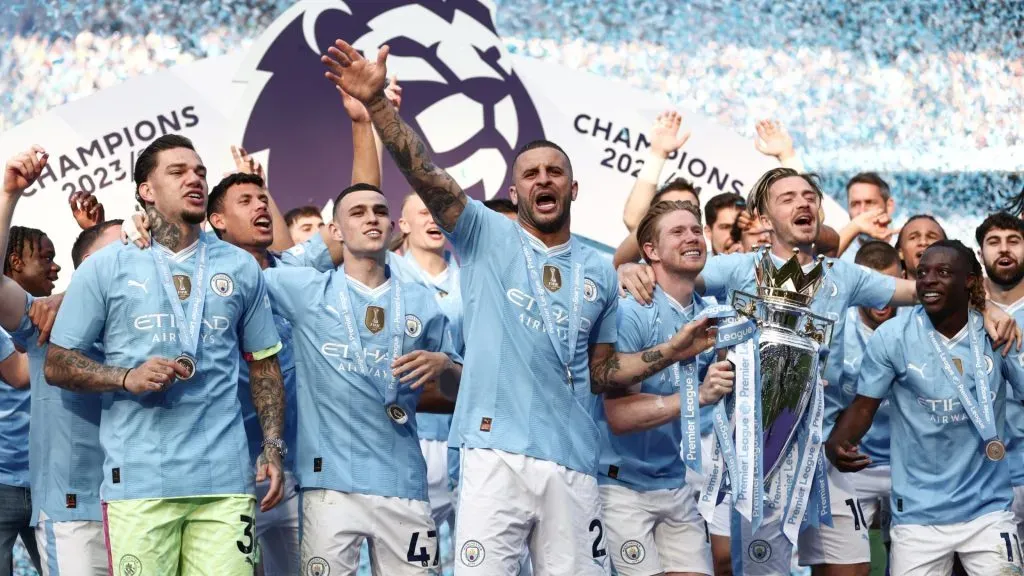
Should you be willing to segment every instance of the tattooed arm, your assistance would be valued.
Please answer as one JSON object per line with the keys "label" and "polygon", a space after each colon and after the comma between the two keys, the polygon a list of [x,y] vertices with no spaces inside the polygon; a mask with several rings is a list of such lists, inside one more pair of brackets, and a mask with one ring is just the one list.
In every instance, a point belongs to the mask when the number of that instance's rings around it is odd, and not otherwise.
{"label": "tattooed arm", "polygon": [[375,62],[368,61],[346,42],[338,40],[320,60],[329,68],[325,76],[343,91],[364,103],[381,140],[412,187],[423,200],[439,225],[447,231],[452,231],[467,201],[465,193],[449,174],[435,165],[428,156],[422,139],[402,120],[393,104],[388,99],[385,93],[386,63],[388,47],[382,47]]}
{"label": "tattooed arm", "polygon": [[106,392],[122,390],[135,394],[140,394],[164,390],[176,377],[187,377],[188,373],[173,360],[159,357],[151,357],[137,367],[129,369],[101,364],[89,358],[78,350],[64,348],[52,342],[49,346],[44,367],[44,376],[48,383],[75,392]]}
{"label": "tattooed arm", "polygon": [[269,479],[270,484],[266,494],[260,504],[261,512],[269,510],[278,504],[283,497],[283,453],[273,445],[265,442],[271,440],[281,440],[284,428],[285,404],[283,378],[278,361],[277,356],[273,355],[262,359],[249,361],[252,401],[259,419],[265,441],[264,449],[256,464],[256,481],[260,482]]}
{"label": "tattooed arm", "polygon": [[285,403],[283,378],[276,355],[259,360],[253,360],[249,362],[252,401],[259,419],[264,438],[271,439],[279,439],[283,435],[285,411]]}
{"label": "tattooed arm", "polygon": [[590,362],[591,389],[593,393],[600,394],[626,388],[638,383],[668,367],[673,363],[691,358],[713,346],[715,334],[713,327],[709,327],[709,318],[704,318],[698,321],[688,323],[668,341],[640,352],[631,354],[617,352],[612,344],[596,344],[590,348]]}

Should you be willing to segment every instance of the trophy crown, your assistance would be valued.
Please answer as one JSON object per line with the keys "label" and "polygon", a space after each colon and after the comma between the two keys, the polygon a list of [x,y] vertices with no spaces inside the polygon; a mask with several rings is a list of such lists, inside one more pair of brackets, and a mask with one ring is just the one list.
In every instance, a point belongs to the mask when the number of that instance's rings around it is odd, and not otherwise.
{"label": "trophy crown", "polygon": [[768,249],[762,249],[760,259],[756,266],[756,276],[759,294],[764,300],[779,302],[799,306],[809,306],[825,278],[826,270],[831,268],[832,262],[826,263],[824,256],[818,256],[813,267],[806,274],[798,259],[799,249],[794,248],[792,257],[781,266],[777,267]]}

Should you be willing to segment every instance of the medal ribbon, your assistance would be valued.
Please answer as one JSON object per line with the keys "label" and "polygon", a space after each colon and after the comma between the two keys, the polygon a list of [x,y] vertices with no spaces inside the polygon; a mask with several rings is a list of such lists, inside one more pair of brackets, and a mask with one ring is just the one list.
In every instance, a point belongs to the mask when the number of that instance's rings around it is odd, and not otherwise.
{"label": "medal ribbon", "polygon": [[[682,428],[681,453],[684,464],[696,473],[702,474],[702,453],[700,439],[700,426],[699,389],[700,355],[685,363],[674,363],[669,367],[674,389],[680,392]],[[661,312],[670,312],[675,309],[662,289],[655,287],[654,298],[655,304]],[[675,322],[665,322],[663,326],[662,342],[668,341],[675,333]],[[703,307],[703,301],[694,293],[693,298],[693,312],[697,312]],[[679,312],[683,325],[689,321],[685,314]]]}
{"label": "medal ribbon", "polygon": [[969,393],[965,379],[956,373],[946,348],[938,342],[934,328],[927,330],[930,342],[934,350],[939,357],[946,376],[954,385],[965,411],[983,440],[989,441],[997,437],[993,415],[992,399],[978,334],[977,317],[976,313],[969,313],[968,326],[971,353],[975,371],[976,399]]}
{"label": "medal ribbon", "polygon": [[150,250],[158,272],[159,279],[172,311],[182,352],[198,362],[196,355],[200,338],[202,317],[205,305],[206,292],[205,279],[207,264],[207,242],[203,234],[199,234],[197,252],[194,274],[190,279],[192,283],[194,298],[187,322],[181,301],[175,288],[165,252],[166,248],[162,246],[154,240],[152,249]]}
{"label": "medal ribbon", "polygon": [[572,367],[582,322],[582,305],[581,298],[583,287],[583,276],[582,249],[574,236],[570,240],[571,266],[572,270],[571,301],[571,309],[569,318],[568,349],[566,353],[558,336],[556,325],[542,280],[538,272],[533,250],[525,230],[520,226],[516,226],[529,277],[534,299],[537,303],[544,325],[557,357],[564,367],[568,384],[573,387]]}
{"label": "medal ribbon", "polygon": [[[353,315],[349,298],[347,278],[343,266],[332,276],[332,280],[337,282],[336,289],[339,312],[346,330],[350,348],[358,369],[364,376],[369,377],[369,373],[366,363],[365,354]],[[391,311],[392,315],[391,326],[392,343],[391,350],[391,359],[392,363],[401,355],[404,336],[404,302],[402,297],[401,284],[399,280],[392,275],[391,282],[391,290],[392,294]],[[384,392],[384,405],[387,407],[397,403],[399,384],[398,379],[392,371]]]}

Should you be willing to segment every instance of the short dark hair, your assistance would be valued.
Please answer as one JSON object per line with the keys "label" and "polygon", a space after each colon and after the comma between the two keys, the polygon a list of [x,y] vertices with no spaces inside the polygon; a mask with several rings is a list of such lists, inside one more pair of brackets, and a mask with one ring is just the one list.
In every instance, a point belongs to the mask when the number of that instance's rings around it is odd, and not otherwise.
{"label": "short dark hair", "polygon": [[888,201],[891,196],[890,185],[875,172],[861,172],[852,177],[848,182],[846,186],[847,194],[854,184],[867,184],[875,186],[879,189],[883,201]]}
{"label": "short dark hair", "polygon": [[499,213],[510,214],[517,214],[517,207],[510,199],[504,198],[493,198],[483,202],[484,206],[489,209]]}
{"label": "short dark hair", "polygon": [[305,205],[289,210],[284,216],[285,222],[287,226],[293,225],[299,218],[316,216],[322,218],[321,210],[312,205]]}
{"label": "short dark hair", "polygon": [[661,196],[669,192],[677,191],[680,192],[689,192],[699,199],[699,189],[694,187],[691,182],[680,176],[669,181],[656,191],[650,203],[650,207],[661,201]]}
{"label": "short dark hair", "polygon": [[854,260],[855,264],[862,265],[877,271],[884,270],[894,265],[899,266],[901,263],[898,251],[892,246],[886,242],[876,240],[872,240],[861,245],[855,256]]}
{"label": "short dark hair", "polygon": [[985,236],[991,231],[995,229],[1016,231],[1024,236],[1024,221],[1006,212],[1002,211],[990,215],[976,228],[976,240],[979,246],[982,246]]}
{"label": "short dark hair", "polygon": [[767,170],[755,183],[750,194],[749,204],[760,214],[766,214],[766,210],[770,188],[776,182],[789,177],[802,177],[817,195],[820,201],[823,197],[823,193],[818,182],[818,176],[813,173],[803,173],[790,168],[780,167]]}
{"label": "short dark hair", "polygon": [[10,264],[10,259],[12,255],[16,255],[22,259],[26,246],[32,252],[39,250],[42,239],[47,236],[44,232],[38,229],[19,226],[11,226],[9,232],[9,238],[5,260],[4,273],[9,275],[11,269]]}
{"label": "short dark hair", "polygon": [[159,137],[147,146],[139,155],[136,160],[133,172],[133,180],[136,186],[135,196],[140,205],[146,206],[139,193],[139,186],[146,181],[157,166],[157,157],[159,152],[179,148],[184,148],[195,151],[195,147],[189,138],[176,134],[166,134]]}
{"label": "short dark hair", "polygon": [[119,219],[115,219],[105,221],[84,230],[79,234],[72,247],[71,254],[74,268],[77,269],[84,259],[84,254],[93,246],[100,235],[113,226],[119,226],[123,224],[123,220]]}
{"label": "short dark hair", "polygon": [[265,187],[263,178],[255,174],[237,172],[225,176],[209,193],[207,207],[207,217],[223,210],[224,197],[227,191],[233,186],[243,184],[253,184],[261,188]]}
{"label": "short dark hair", "polygon": [[958,240],[953,240],[945,239],[936,242],[928,247],[925,252],[935,249],[942,248],[949,248],[956,252],[959,259],[963,261],[969,275],[975,275],[978,279],[970,291],[969,298],[970,306],[979,311],[984,311],[986,302],[986,294],[983,283],[979,280],[983,277],[982,267],[975,254],[976,253]]}
{"label": "short dark hair", "polygon": [[573,172],[571,160],[565,150],[557,144],[545,139],[537,139],[528,143],[518,150],[513,160],[512,165],[513,167],[517,162],[519,157],[528,151],[541,148],[549,148],[554,149],[561,153],[566,158],[570,175],[571,176]]}
{"label": "short dark hair", "polygon": [[361,183],[355,183],[341,191],[337,196],[334,203],[334,211],[336,211],[340,205],[343,198],[352,193],[360,191],[373,191],[383,195],[382,189],[372,184],[359,182]]}
{"label": "short dark hair", "polygon": [[926,219],[930,220],[938,226],[943,235],[943,240],[948,237],[941,225],[931,214],[914,214],[902,226],[898,235],[896,245],[898,248],[902,248],[902,241],[908,225],[917,220]]}
{"label": "short dark hair", "polygon": [[741,211],[746,209],[746,201],[741,195],[733,193],[722,193],[713,197],[705,204],[704,213],[706,225],[710,227],[714,226],[717,221],[719,211],[725,208],[739,208]]}

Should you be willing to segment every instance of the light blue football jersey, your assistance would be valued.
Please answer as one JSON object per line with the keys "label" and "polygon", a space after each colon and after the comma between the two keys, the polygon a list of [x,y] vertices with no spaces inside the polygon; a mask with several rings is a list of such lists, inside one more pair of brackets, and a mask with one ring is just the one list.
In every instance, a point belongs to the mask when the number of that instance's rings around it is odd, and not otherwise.
{"label": "light blue football jersey", "polygon": [[[598,480],[600,484],[620,485],[637,491],[677,489],[684,485],[686,470],[680,454],[682,435],[681,419],[677,418],[654,429],[620,435],[613,434],[608,424],[603,401],[598,407],[597,416],[601,433],[601,448]],[[628,297],[620,300],[617,317],[618,350],[627,353],[637,353],[665,342],[707,306],[696,293],[691,304],[684,307],[669,296],[656,299],[652,305],[645,306]],[[680,393],[679,385],[674,381],[671,370],[667,368],[633,387],[633,392],[666,396]],[[699,356],[695,366],[697,378],[702,380],[716,353],[711,350]],[[686,369],[682,367],[680,376],[685,379]],[[682,365],[694,365],[692,361]]]}
{"label": "light blue football jersey", "polygon": [[333,270],[335,266],[325,242],[320,234],[316,232],[307,241],[293,246],[280,254],[281,262],[287,266],[300,267],[307,267],[323,272]]}
{"label": "light blue football jersey", "polygon": [[[426,501],[426,470],[417,435],[417,417],[410,417],[405,425],[395,425],[385,412],[384,391],[391,379],[392,347],[390,316],[393,282],[401,284],[406,329],[402,344],[402,354],[416,350],[441,351],[460,361],[452,346],[446,319],[437,306],[433,292],[418,284],[402,282],[393,277],[374,290],[348,278],[348,297],[364,353],[368,375],[359,372],[337,296],[343,284],[335,278],[343,269],[322,273],[309,268],[278,268],[265,271],[270,290],[280,313],[291,322],[297,370],[298,430],[296,465],[299,486],[305,487]],[[400,387],[397,402],[409,414],[414,414],[420,392]],[[370,307],[382,309],[371,314]]]}
{"label": "light blue football jersey", "polygon": [[[27,389],[16,389],[0,379],[0,484],[27,488],[30,484],[29,461],[29,429],[31,405],[31,391]],[[5,360],[17,351],[8,333],[0,329],[0,361]]]}
{"label": "light blue football jersey", "polygon": [[[464,342],[462,336],[462,328],[463,312],[460,283],[460,268],[452,254],[446,253],[448,268],[438,276],[433,277],[421,268],[411,254],[400,256],[393,253],[388,253],[388,263],[393,273],[404,282],[417,282],[434,291],[437,303],[443,314],[447,317],[454,349],[460,355],[464,355]],[[448,441],[452,419],[452,415],[420,412],[417,417],[417,431],[420,439],[439,441]]]}
{"label": "light blue football jersey", "polygon": [[[294,472],[294,449],[297,437],[297,421],[296,376],[291,325],[277,308],[275,299],[270,294],[270,301],[275,325],[281,341],[281,348],[277,356],[283,379],[286,405],[285,426],[282,439],[286,444],[288,450],[283,463],[287,470]],[[252,401],[248,362],[243,361],[239,366],[239,382],[238,395],[248,442],[250,458],[255,462],[262,452],[263,431],[256,411]],[[271,268],[283,265],[277,254],[269,253],[268,258]]]}
{"label": "light blue football jersey", "polygon": [[[177,381],[165,391],[135,395],[123,391],[111,393],[104,403],[99,438],[105,454],[102,496],[104,501],[130,499],[254,493],[254,474],[238,399],[239,367],[243,353],[275,353],[280,346],[260,266],[250,254],[226,242],[209,239],[207,267],[202,285],[191,285],[186,299],[181,302],[187,319],[199,290],[206,291],[194,377],[186,381]],[[178,330],[151,251],[115,243],[89,257],[75,272],[54,326],[50,342],[68,349],[86,350],[98,341],[106,352],[107,365],[136,368],[151,356],[174,358],[182,352]],[[198,243],[174,255],[159,245],[151,250],[164,250],[171,274],[193,277]]]}
{"label": "light blue football jersey", "polygon": [[[986,458],[984,442],[962,406],[954,383],[949,381],[928,336],[933,327],[924,309],[918,305],[911,314],[892,319],[880,326],[868,342],[857,387],[858,394],[876,398],[891,397],[891,437],[892,511],[894,524],[939,525],[967,522],[987,513],[1010,510],[1013,497],[1006,461],[993,462]],[[1003,357],[992,349],[980,314],[971,311],[977,318],[977,335],[982,347],[993,404],[996,431],[1003,431],[1007,381],[1019,392],[1024,392],[1024,369],[1020,356]],[[977,397],[968,329],[967,325],[959,334],[948,340],[936,333],[937,340],[948,349],[951,361],[962,366],[969,395]]]}
{"label": "light blue football jersey", "polygon": [[[1024,486],[1024,397],[1015,394],[1012,388],[1007,388],[1006,418],[1006,429],[1007,461],[1013,486]],[[992,301],[988,302],[1000,307],[1014,318],[1020,326],[1024,326],[1024,299],[1009,306],[1003,306]]]}
{"label": "light blue football jersey", "polygon": [[[101,521],[100,488],[103,478],[103,452],[98,438],[103,395],[76,393],[48,384],[43,373],[48,344],[38,345],[38,331],[27,314],[34,298],[27,294],[26,311],[17,330],[11,334],[16,344],[28,353],[31,383],[31,426],[29,432],[29,449],[32,496],[32,525],[36,524],[41,510],[53,521]],[[85,352],[89,358],[102,363],[105,359],[99,347],[94,346]]]}
{"label": "light blue football jersey", "polygon": [[[496,449],[553,462],[596,477],[601,433],[594,417],[601,398],[590,391],[589,347],[599,343],[616,343],[617,278],[613,269],[601,253],[576,241],[581,259],[580,328],[571,368],[573,386],[569,386],[564,366],[547,333],[527,269],[518,224],[470,198],[449,237],[460,259],[464,305],[469,312],[465,317],[466,361],[449,444],[457,446]],[[560,341],[566,353],[572,306],[572,242],[550,248],[527,234],[538,275],[543,274],[547,300]]]}
{"label": "light blue football jersey", "polygon": [[[843,406],[849,406],[857,393],[856,388],[863,356],[868,342],[874,331],[863,323],[858,308],[854,307],[848,311],[841,389]],[[870,428],[859,443],[859,451],[872,459],[869,467],[888,466],[890,458],[890,400],[887,396],[880,405],[875,415]],[[908,311],[913,309],[905,307]]]}
{"label": "light blue football jersey", "polygon": [[[865,267],[834,259],[826,258],[832,265],[823,284],[818,291],[811,305],[812,312],[835,321],[824,377],[830,383],[840,383],[844,362],[845,328],[848,307],[855,306],[882,308],[890,302],[895,292],[895,279]],[[756,295],[755,265],[759,258],[757,253],[712,256],[701,273],[705,286],[705,293],[716,296],[720,302],[731,302],[731,292],[737,290]],[[848,405],[843,401],[842,386],[830,385],[825,387],[825,409],[823,431],[826,437],[834,424],[837,414]],[[779,267],[785,262],[772,254]],[[812,265],[805,266],[805,272],[809,270]]]}

